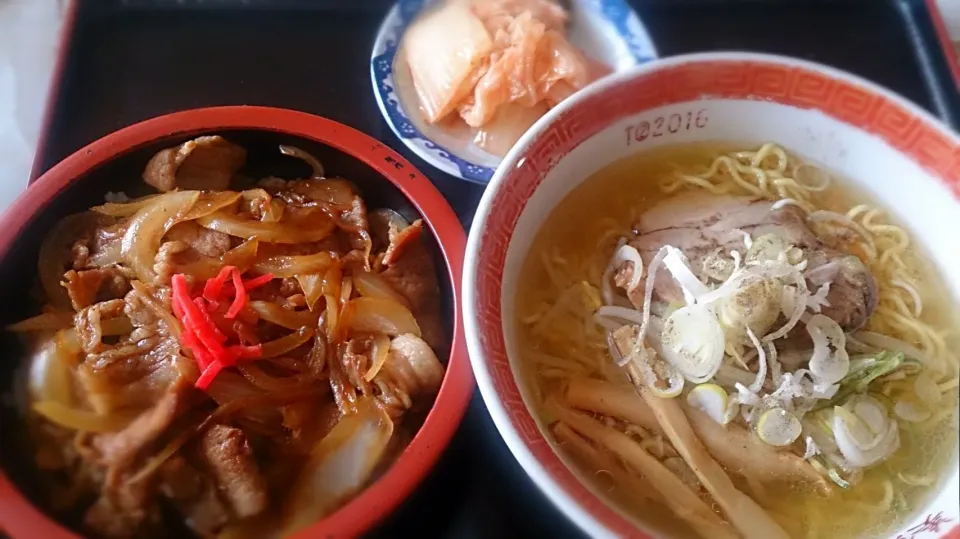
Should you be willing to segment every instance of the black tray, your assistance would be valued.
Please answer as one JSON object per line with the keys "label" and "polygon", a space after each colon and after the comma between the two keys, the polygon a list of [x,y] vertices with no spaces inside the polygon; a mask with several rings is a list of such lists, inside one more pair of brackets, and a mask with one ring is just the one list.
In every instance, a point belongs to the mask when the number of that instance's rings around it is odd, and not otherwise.
{"label": "black tray", "polygon": [[[371,90],[369,57],[378,27],[391,2],[378,0],[75,0],[69,7],[62,51],[33,173],[33,179],[72,152],[103,135],[143,119],[183,109],[214,105],[257,104],[303,110],[348,124],[396,148],[432,179],[454,208],[468,227],[483,188],[440,173],[406,150],[382,119]],[[818,61],[865,76],[909,98],[953,125],[960,117],[960,101],[926,4],[921,0],[631,0],[662,56],[706,50],[747,50],[785,54]],[[582,535],[541,494],[510,455],[477,394],[462,425],[441,462],[413,496],[371,536],[376,537],[574,537]]]}

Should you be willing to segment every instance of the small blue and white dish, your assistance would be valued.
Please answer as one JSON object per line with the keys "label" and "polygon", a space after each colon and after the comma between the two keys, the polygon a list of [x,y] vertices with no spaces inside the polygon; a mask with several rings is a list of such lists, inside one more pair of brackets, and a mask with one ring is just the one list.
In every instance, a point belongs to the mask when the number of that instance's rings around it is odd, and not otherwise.
{"label": "small blue and white dish", "polygon": [[[409,149],[425,161],[444,172],[468,181],[485,184],[490,180],[501,158],[486,152],[473,143],[473,134],[466,128],[459,130],[430,125],[420,116],[417,96],[405,58],[397,53],[404,31],[421,11],[443,0],[400,0],[389,11],[378,32],[371,58],[371,74],[374,92],[381,111],[393,131]],[[567,4],[570,14],[567,36],[571,43],[589,56],[618,71],[656,59],[656,50],[646,30],[635,13],[624,0],[569,0]]]}

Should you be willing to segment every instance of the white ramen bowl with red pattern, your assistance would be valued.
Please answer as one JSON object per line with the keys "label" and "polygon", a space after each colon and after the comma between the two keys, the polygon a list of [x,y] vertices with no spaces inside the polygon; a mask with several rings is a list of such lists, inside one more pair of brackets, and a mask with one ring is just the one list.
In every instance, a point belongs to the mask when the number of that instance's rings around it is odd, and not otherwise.
{"label": "white ramen bowl with red pattern", "polygon": [[[592,537],[650,536],[644,525],[612,505],[580,479],[556,452],[545,425],[530,412],[531,395],[519,375],[515,350],[515,300],[521,266],[540,226],[566,194],[601,168],[634,153],[677,143],[721,141],[756,144],[772,141],[851,180],[904,222],[940,271],[955,302],[960,293],[960,137],[917,106],[873,83],[825,66],[784,57],[741,53],[714,53],[672,57],[614,75],[579,92],[539,120],[506,157],[488,187],[478,209],[467,248],[463,290],[466,335],[473,368],[484,399],[502,436],[528,475],[566,516]],[[889,537],[899,539],[960,538],[960,481],[956,456],[940,491]]]}

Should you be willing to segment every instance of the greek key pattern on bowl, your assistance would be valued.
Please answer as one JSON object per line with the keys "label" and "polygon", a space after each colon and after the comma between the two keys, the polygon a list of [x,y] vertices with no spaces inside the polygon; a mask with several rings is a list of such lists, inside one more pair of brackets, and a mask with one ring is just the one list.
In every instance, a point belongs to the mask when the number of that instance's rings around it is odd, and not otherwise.
{"label": "greek key pattern on bowl", "polygon": [[[510,239],[526,204],[552,167],[566,154],[598,132],[628,116],[660,106],[704,99],[764,100],[807,109],[812,108],[878,136],[942,180],[960,197],[960,148],[937,128],[898,103],[850,80],[801,66],[789,66],[762,60],[741,61],[704,59],[649,73],[589,97],[557,118],[547,131],[529,147],[496,196],[482,236],[478,263],[477,302],[482,351],[496,390],[514,426],[526,446],[560,488],[603,525],[619,536],[645,537],[629,520],[603,503],[569,471],[544,438],[524,402],[506,354],[501,306],[503,270]],[[960,538],[960,529],[946,524],[950,518],[937,513],[937,527],[912,528],[906,537],[918,536]]]}

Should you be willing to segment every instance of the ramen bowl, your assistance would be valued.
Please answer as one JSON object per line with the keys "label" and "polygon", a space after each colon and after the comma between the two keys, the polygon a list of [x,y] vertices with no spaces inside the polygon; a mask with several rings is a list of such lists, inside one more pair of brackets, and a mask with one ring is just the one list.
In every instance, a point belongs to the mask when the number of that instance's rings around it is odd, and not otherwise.
{"label": "ramen bowl", "polygon": [[[191,110],[151,119],[108,135],[75,152],[37,179],[0,218],[0,273],[6,281],[0,292],[4,303],[3,326],[32,314],[36,308],[28,293],[36,277],[37,248],[50,227],[63,216],[102,203],[107,192],[125,192],[134,197],[143,186],[139,175],[154,152],[206,134],[220,134],[248,149],[246,173],[259,178],[271,171],[291,177],[304,177],[303,164],[279,155],[277,144],[292,144],[315,154],[332,170],[350,179],[372,206],[392,208],[407,218],[422,218],[430,233],[424,235],[438,271],[443,313],[451,343],[448,355],[438,350],[438,356],[446,365],[446,373],[431,410],[408,446],[381,476],[337,510],[301,533],[311,537],[356,537],[376,524],[401,503],[427,474],[447,446],[464,413],[473,388],[459,315],[460,279],[465,236],[461,223],[439,192],[408,161],[379,142],[351,128],[323,118],[289,110],[241,106]],[[3,331],[3,347],[9,360],[4,363],[2,378],[3,404],[0,409],[4,443],[0,445],[0,529],[15,538],[43,537],[52,539],[78,536],[46,514],[37,501],[36,469],[20,435],[18,408],[20,396],[12,387],[20,371],[17,358],[27,355],[13,335]]]}
{"label": "ramen bowl", "polygon": [[[938,292],[955,304],[960,294],[959,254],[954,233],[960,223],[960,138],[925,111],[891,92],[865,80],[825,66],[784,57],[741,53],[684,55],[648,64],[593,84],[545,115],[519,142],[506,157],[486,191],[473,224],[466,255],[463,296],[468,350],[481,393],[503,438],[525,471],[551,501],[590,537],[652,536],[662,533],[616,506],[560,453],[546,423],[532,411],[534,395],[518,361],[517,299],[521,269],[542,224],[565,196],[599,170],[630,155],[672,145],[690,143],[731,142],[745,148],[773,141],[804,159],[839,174],[894,214],[912,233],[946,282],[946,289]],[[956,449],[950,464],[923,507],[917,507],[890,532],[890,537],[955,537],[960,535]]]}

